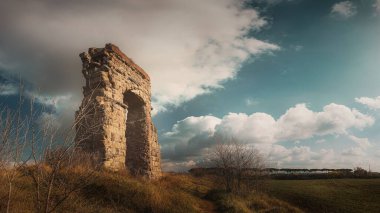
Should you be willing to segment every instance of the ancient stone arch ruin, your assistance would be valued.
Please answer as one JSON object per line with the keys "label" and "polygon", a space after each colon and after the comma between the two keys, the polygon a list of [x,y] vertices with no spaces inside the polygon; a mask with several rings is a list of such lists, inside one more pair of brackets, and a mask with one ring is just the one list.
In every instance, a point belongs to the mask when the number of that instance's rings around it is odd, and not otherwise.
{"label": "ancient stone arch ruin", "polygon": [[[126,169],[131,173],[135,175],[142,175],[154,178],[161,176],[160,157],[160,151],[157,136],[157,132],[151,118],[151,88],[150,79],[143,69],[137,65],[113,44],[106,44],[105,48],[91,48],[86,52],[80,54],[83,64],[82,72],[86,80],[86,84],[83,88],[84,97],[82,104],[76,115],[77,125],[77,141],[82,149],[89,152],[98,153],[102,164],[105,168],[112,170],[119,170]],[[99,126],[95,132],[87,131],[90,126]],[[79,111],[88,111],[84,117],[79,115]]]}

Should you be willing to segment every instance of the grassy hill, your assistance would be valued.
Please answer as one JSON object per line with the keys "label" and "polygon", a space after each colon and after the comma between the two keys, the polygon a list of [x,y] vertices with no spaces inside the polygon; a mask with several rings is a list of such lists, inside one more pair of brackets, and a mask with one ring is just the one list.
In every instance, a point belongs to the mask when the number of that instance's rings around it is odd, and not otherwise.
{"label": "grassy hill", "polygon": [[380,212],[380,179],[325,179],[323,180],[274,180],[268,181],[268,192],[272,195],[280,199],[284,200],[309,212],[327,212],[332,213],[336,212],[355,213],[361,213]]}
{"label": "grassy hill", "polygon": [[[303,212],[301,210],[275,198],[262,194],[252,193],[245,196],[237,196],[226,193],[215,183],[214,179],[205,177],[199,178],[184,174],[165,174],[162,179],[154,181],[148,181],[143,179],[133,178],[125,174],[118,173],[96,172],[93,177],[86,183],[84,187],[80,187],[75,191],[52,212],[78,212],[82,213],[93,212],[105,213],[122,212],[150,212],[165,213],[178,212],[178,213],[205,212]],[[14,184],[10,208],[10,212],[20,212],[24,213],[35,212],[35,200],[36,196],[31,177],[20,175]],[[66,190],[70,183],[74,184],[81,175],[74,172],[70,173],[66,173],[57,179],[61,185],[54,187],[52,193],[53,197],[52,202],[59,202],[59,194]],[[0,212],[5,212],[7,203],[7,184],[4,176],[0,176]],[[62,181],[68,182],[62,185]]]}
{"label": "grassy hill", "polygon": [[[187,174],[176,174],[166,173],[160,180],[148,181],[141,178],[133,178],[121,173],[96,172],[90,180],[82,187],[75,191],[52,212],[79,212],[83,213],[92,212],[106,213],[119,212],[150,212],[165,213],[176,212],[181,213],[194,212],[305,212],[376,212],[380,207],[380,179],[340,179],[318,180],[269,180],[266,184],[267,193],[251,193],[241,196],[229,194],[223,191],[221,186],[216,183],[215,177],[197,177]],[[31,178],[20,174],[15,183],[13,189],[10,212],[20,212],[24,213],[35,212],[35,192]],[[0,176],[0,212],[5,212],[7,201],[7,183],[4,176]],[[64,181],[68,182],[62,186],[75,182],[81,176],[74,172],[70,172],[59,178],[60,183]],[[53,197],[64,191],[65,187],[56,186],[52,193]],[[56,197],[52,202],[57,202]]]}

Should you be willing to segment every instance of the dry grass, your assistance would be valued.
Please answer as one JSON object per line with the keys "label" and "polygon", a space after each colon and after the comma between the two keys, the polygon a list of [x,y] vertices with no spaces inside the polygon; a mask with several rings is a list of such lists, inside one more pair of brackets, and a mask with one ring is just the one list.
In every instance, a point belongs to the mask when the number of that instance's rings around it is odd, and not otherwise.
{"label": "dry grass", "polygon": [[293,213],[304,212],[299,209],[295,207],[290,205],[287,203],[271,197],[265,194],[261,193],[254,193],[248,194],[244,196],[240,196],[223,192],[224,191],[214,190],[209,193],[208,196],[209,199],[215,202],[220,212],[239,213],[262,212],[291,213],[295,212]]}
{"label": "dry grass", "polygon": [[102,173],[95,182],[90,184],[84,189],[82,193],[84,197],[92,202],[96,202],[103,207],[108,207],[111,212],[198,212],[196,198],[185,192],[175,187],[165,187],[166,184],[161,181],[148,182],[147,180],[127,177],[116,173]]}
{"label": "dry grass", "polygon": [[[151,181],[141,178],[133,178],[123,173],[114,173],[102,171],[94,173],[94,177],[82,188],[74,193],[56,209],[56,212],[79,212],[83,213],[92,212],[97,212],[102,213],[107,212],[155,212],[160,213],[181,212],[280,212],[301,212],[295,208],[284,202],[269,197],[263,194],[250,194],[245,197],[234,196],[219,190],[213,178],[207,177],[200,178],[185,174],[166,174],[159,180]],[[11,204],[10,212],[20,212],[24,213],[35,212],[35,208],[33,203],[34,195],[32,179],[28,176],[22,176],[21,172],[16,180],[16,186]],[[7,201],[6,197],[7,191],[5,180],[0,178],[0,212],[4,212]],[[76,182],[76,178],[80,177],[81,170],[77,168],[70,173],[65,172],[60,180],[70,182]],[[57,192],[64,189],[56,188]]]}

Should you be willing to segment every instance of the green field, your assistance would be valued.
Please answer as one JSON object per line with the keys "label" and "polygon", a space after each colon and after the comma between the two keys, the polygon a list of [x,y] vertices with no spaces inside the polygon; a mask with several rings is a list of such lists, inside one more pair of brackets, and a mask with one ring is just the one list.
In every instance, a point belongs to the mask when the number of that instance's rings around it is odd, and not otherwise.
{"label": "green field", "polygon": [[270,180],[268,183],[268,193],[275,197],[288,202],[308,212],[342,212],[346,213],[373,212],[380,212],[380,179],[327,179],[323,180]]}

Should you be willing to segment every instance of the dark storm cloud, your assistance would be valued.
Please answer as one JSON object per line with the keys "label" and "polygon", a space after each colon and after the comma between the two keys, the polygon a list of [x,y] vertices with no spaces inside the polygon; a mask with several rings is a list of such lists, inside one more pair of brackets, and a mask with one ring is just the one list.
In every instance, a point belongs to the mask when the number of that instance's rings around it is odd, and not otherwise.
{"label": "dark storm cloud", "polygon": [[221,87],[222,82],[235,76],[240,64],[253,55],[278,49],[275,45],[246,36],[251,29],[258,30],[267,23],[255,9],[242,9],[244,1],[227,0],[187,1],[162,0],[158,1],[139,1],[135,0],[121,1],[90,1],[86,0],[72,1],[51,1],[47,0],[33,1],[24,0],[18,1],[3,0],[0,4],[0,50],[5,56],[0,58],[0,63],[16,64],[17,69],[8,70],[6,74],[19,74],[42,92],[50,96],[71,94],[74,99],[71,104],[76,105],[80,99],[81,86],[83,82],[78,54],[90,47],[102,47],[106,43],[111,42],[116,44],[146,70],[152,77],[155,109],[164,110],[166,105],[178,105],[208,91],[213,88]]}

